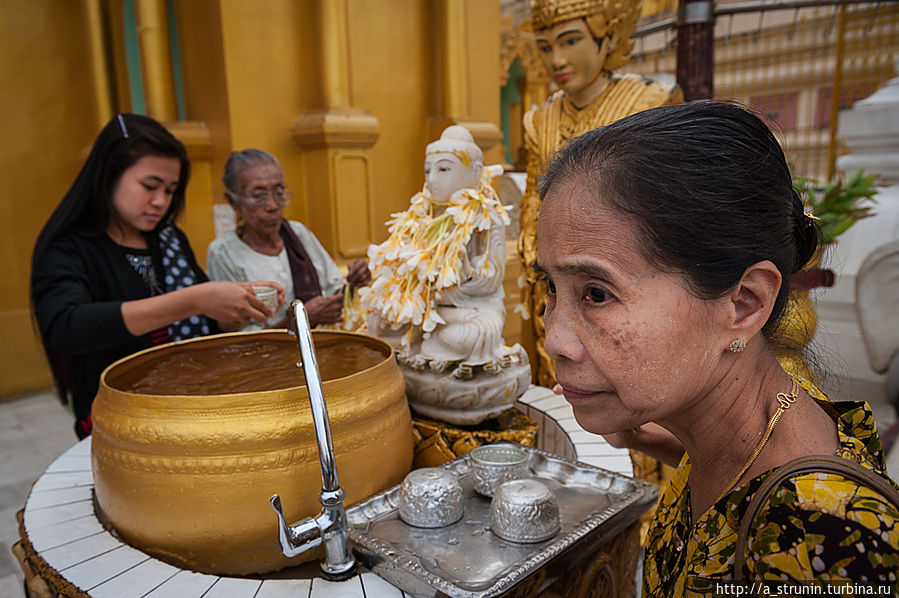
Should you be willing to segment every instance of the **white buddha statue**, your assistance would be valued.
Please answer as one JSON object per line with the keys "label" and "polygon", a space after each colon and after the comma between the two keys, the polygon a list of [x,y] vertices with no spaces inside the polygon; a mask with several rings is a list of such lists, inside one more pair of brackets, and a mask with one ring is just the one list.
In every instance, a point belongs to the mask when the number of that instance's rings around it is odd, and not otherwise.
{"label": "white buddha statue", "polygon": [[398,360],[406,375],[407,393],[414,410],[426,416],[452,423],[475,424],[502,411],[524,392],[531,378],[526,352],[518,345],[506,347],[502,335],[505,318],[503,282],[505,259],[505,226],[510,221],[491,184],[492,178],[503,171],[501,166],[483,167],[483,155],[466,128],[454,125],[447,128],[438,140],[427,146],[424,166],[426,182],[423,190],[412,198],[408,210],[394,215],[388,223],[390,236],[383,244],[368,249],[373,282],[369,288],[360,290],[363,306],[369,311],[369,332],[392,342],[397,349]]}

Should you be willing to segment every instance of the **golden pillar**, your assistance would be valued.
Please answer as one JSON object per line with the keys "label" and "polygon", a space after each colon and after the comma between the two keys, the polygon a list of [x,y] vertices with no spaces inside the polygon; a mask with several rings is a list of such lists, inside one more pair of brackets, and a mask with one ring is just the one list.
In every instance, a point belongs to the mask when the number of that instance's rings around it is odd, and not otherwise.
{"label": "golden pillar", "polygon": [[442,97],[445,114],[452,117],[466,115],[470,113],[467,72],[468,54],[465,31],[465,5],[464,0],[442,0],[441,7],[441,29],[442,33],[441,54],[444,65],[442,87]]}
{"label": "golden pillar", "polygon": [[[147,115],[161,122],[177,138],[184,144],[191,161],[191,181],[188,186],[185,207],[178,224],[190,232],[190,238],[193,248],[205,248],[214,237],[212,221],[212,194],[211,133],[204,122],[178,120],[175,90],[175,77],[172,65],[171,40],[169,33],[169,18],[166,0],[135,0],[135,9],[145,103]],[[202,260],[204,253],[201,249],[198,254]]]}
{"label": "golden pillar", "polygon": [[296,119],[291,128],[293,139],[304,151],[305,171],[310,174],[304,181],[308,203],[308,223],[318,236],[325,247],[331,248],[336,259],[347,259],[364,255],[381,223],[373,221],[371,162],[370,149],[379,137],[380,127],[377,118],[367,110],[353,106],[350,78],[351,64],[348,31],[348,13],[346,0],[320,0],[316,3],[322,70],[323,108],[302,114]]}
{"label": "golden pillar", "polygon": [[[438,62],[439,68],[435,71],[441,80],[434,82],[440,91],[437,115],[430,123],[429,139],[439,138],[444,128],[454,124],[465,126],[472,134],[477,144],[484,150],[488,150],[502,140],[503,135],[496,123],[478,120],[472,116],[470,82],[473,57],[470,52],[471,38],[469,30],[469,0],[439,0],[436,5],[436,16],[439,22],[438,30],[440,37]],[[496,56],[490,59],[498,59],[499,47]]]}
{"label": "golden pillar", "polygon": [[170,49],[171,43],[169,35],[167,9],[165,0],[135,0],[135,11],[141,59],[141,66],[147,115],[161,122],[177,120],[177,116],[172,65]]}
{"label": "golden pillar", "polygon": [[84,9],[88,32],[89,52],[97,114],[97,127],[99,131],[113,115],[112,88],[111,77],[107,55],[107,42],[105,34],[103,11],[100,0],[83,0]]}

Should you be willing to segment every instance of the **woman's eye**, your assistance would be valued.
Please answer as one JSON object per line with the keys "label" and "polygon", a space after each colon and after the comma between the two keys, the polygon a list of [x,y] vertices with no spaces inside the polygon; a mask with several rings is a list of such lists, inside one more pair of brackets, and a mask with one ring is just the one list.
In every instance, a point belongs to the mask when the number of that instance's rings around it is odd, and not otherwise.
{"label": "woman's eye", "polygon": [[155,191],[157,188],[157,186],[152,184],[146,183],[141,183],[141,184],[146,190],[151,191]]}
{"label": "woman's eye", "polygon": [[587,298],[591,301],[595,303],[602,303],[608,300],[610,296],[607,292],[602,289],[594,287],[592,287],[587,290]]}
{"label": "woman's eye", "polygon": [[570,39],[566,39],[563,43],[567,46],[571,46],[579,42],[581,38],[568,38]]}
{"label": "woman's eye", "polygon": [[545,54],[551,52],[551,46],[547,45],[542,45],[538,47],[539,51]]}

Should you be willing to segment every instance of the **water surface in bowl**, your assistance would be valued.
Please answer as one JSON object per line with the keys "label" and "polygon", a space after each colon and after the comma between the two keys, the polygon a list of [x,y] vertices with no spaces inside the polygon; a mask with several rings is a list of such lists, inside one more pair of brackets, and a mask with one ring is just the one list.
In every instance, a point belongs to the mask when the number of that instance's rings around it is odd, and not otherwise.
{"label": "water surface in bowl", "polygon": [[[175,345],[148,356],[138,364],[120,371],[111,371],[107,381],[112,387],[129,392],[151,395],[208,395],[268,391],[305,385],[304,370],[296,365],[300,358],[295,339],[285,334],[283,338],[238,338],[226,343],[197,343]],[[386,348],[353,338],[336,337],[320,341],[316,339],[315,348],[320,373],[323,381],[345,377],[372,367],[383,361],[388,355]]]}

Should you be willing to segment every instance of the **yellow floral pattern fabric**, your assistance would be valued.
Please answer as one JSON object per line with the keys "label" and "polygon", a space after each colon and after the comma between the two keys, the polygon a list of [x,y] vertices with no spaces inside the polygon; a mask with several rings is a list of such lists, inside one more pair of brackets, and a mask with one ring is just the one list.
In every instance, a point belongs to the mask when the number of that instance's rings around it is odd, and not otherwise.
{"label": "yellow floral pattern fabric", "polygon": [[[749,546],[749,559],[736,564],[744,568],[744,579],[773,580],[888,581],[895,586],[899,572],[899,514],[890,502],[873,490],[834,474],[812,473],[785,480],[772,494],[767,507],[758,515]],[[733,579],[735,562],[735,544],[742,517],[768,473],[756,477],[722,498],[692,526],[691,500],[687,481],[690,470],[689,458],[685,456],[664,492],[644,544],[644,568],[643,597],[650,598],[714,595],[716,582]],[[838,454],[886,476],[882,450],[870,407],[864,402],[831,402],[802,379],[802,384],[836,422],[840,444]]]}

